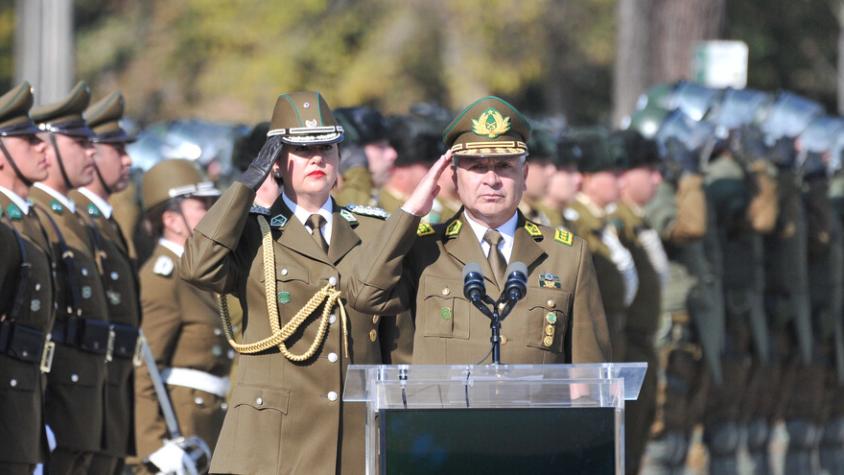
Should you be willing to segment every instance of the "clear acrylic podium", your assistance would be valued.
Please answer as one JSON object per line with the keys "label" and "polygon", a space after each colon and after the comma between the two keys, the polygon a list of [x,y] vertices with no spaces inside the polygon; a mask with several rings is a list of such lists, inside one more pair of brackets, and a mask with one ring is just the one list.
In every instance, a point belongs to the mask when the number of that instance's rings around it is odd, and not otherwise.
{"label": "clear acrylic podium", "polygon": [[345,403],[366,403],[366,470],[369,475],[392,473],[549,473],[624,474],[624,414],[625,400],[636,400],[647,368],[647,363],[554,365],[353,365],[348,368],[343,397]]}

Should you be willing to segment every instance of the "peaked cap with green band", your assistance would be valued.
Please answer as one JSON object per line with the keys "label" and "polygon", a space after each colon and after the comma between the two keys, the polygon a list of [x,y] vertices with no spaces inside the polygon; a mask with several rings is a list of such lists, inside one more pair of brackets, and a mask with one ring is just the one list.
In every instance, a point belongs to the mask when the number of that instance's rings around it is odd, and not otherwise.
{"label": "peaked cap with green band", "polygon": [[202,175],[194,162],[182,159],[168,159],[158,163],[145,173],[142,180],[142,195],[143,207],[145,212],[174,198],[183,197],[216,197],[220,195],[220,191]]}
{"label": "peaked cap with green band", "polygon": [[123,96],[119,91],[115,91],[92,105],[85,110],[83,116],[88,125],[94,132],[93,142],[102,143],[124,143],[133,142],[135,138],[129,136],[119,123],[123,116],[125,107],[125,101]]}
{"label": "peaked cap with green band", "polygon": [[33,98],[32,89],[29,83],[25,81],[0,97],[0,136],[10,136],[33,135],[40,132],[28,115],[33,103]]}
{"label": "peaked cap with green band", "polygon": [[274,109],[267,137],[280,136],[284,143],[294,145],[312,145],[331,144],[341,142],[344,137],[344,129],[336,120],[329,106],[319,92],[294,92],[279,96]]}
{"label": "peaked cap with green band", "polygon": [[612,153],[609,143],[608,131],[598,127],[593,128],[571,129],[566,132],[558,144],[561,160],[570,163],[576,163],[578,170],[583,173],[594,173],[619,169]]}
{"label": "peaked cap with green band", "polygon": [[90,137],[94,135],[83,118],[83,113],[90,103],[90,89],[84,81],[79,81],[67,96],[56,102],[33,108],[30,113],[32,119],[38,126],[40,130],[60,134],[74,136]]}
{"label": "peaked cap with green band", "polygon": [[476,101],[464,109],[446,128],[443,133],[443,141],[451,150],[455,156],[503,156],[524,155],[528,153],[527,141],[530,137],[531,129],[529,122],[515,107],[502,99],[494,96],[487,96]]}

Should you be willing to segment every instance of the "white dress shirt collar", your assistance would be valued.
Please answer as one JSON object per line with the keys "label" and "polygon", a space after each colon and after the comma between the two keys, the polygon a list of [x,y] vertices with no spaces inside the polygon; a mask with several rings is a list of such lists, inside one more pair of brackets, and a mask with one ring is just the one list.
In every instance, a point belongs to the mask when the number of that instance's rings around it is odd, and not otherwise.
{"label": "white dress shirt collar", "polygon": [[40,189],[48,194],[73,213],[76,213],[76,206],[74,202],[68,197],[60,193],[49,186],[41,182],[39,182],[34,184],[34,187]]}
{"label": "white dress shirt collar", "polygon": [[113,212],[113,208],[110,204],[95,193],[84,187],[82,187],[77,190],[86,197],[99,209],[102,214],[106,219],[110,219]]}
{"label": "white dress shirt collar", "polygon": [[5,195],[19,208],[20,208],[24,215],[29,214],[30,202],[21,197],[17,194],[11,190],[4,187],[0,186],[0,191]]}
{"label": "white dress shirt collar", "polygon": [[[509,262],[513,247],[514,238],[518,220],[518,212],[514,212],[513,216],[507,221],[497,228],[503,239],[499,243],[499,249],[507,262]],[[465,218],[479,242],[485,256],[489,255],[490,246],[483,238],[489,227],[475,220],[468,211],[464,211]]]}
{"label": "white dress shirt collar", "polygon": [[[332,202],[330,196],[318,211],[325,221],[321,231],[326,242],[330,245],[331,239],[331,234],[333,225]],[[311,228],[306,222],[312,213],[299,206],[282,192],[282,198],[286,206],[292,211],[294,216],[304,225],[308,232],[312,232]]]}
{"label": "white dress shirt collar", "polygon": [[181,258],[184,252],[184,246],[178,244],[172,241],[162,238],[157,242],[161,245],[169,250]]}

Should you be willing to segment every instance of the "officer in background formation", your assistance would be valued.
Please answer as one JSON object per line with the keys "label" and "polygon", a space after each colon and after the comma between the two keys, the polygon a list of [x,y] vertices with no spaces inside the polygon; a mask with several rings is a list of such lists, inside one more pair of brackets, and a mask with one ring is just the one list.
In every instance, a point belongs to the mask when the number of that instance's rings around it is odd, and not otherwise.
{"label": "officer in background formation", "polygon": [[[219,193],[212,183],[206,180],[191,161],[173,159],[159,162],[145,174],[142,185],[145,218],[157,243],[150,258],[140,270],[141,300],[144,317],[142,328],[144,336],[158,365],[183,436],[198,436],[213,449],[227,410],[226,398],[229,391],[229,375],[233,354],[226,341],[218,311],[215,295],[192,286],[177,277],[176,268],[187,240]],[[148,370],[144,367],[138,371],[136,394],[137,439],[139,457],[144,458],[160,448],[168,434]]]}
{"label": "officer in background formation", "polygon": [[47,462],[48,443],[45,431],[46,417],[44,410],[45,373],[49,372],[53,346],[48,340],[55,316],[53,289],[54,255],[28,197],[32,184],[47,177],[46,145],[38,136],[39,131],[28,115],[34,100],[29,83],[24,82],[0,97],[0,217],[0,334],[0,419],[0,428],[0,473],[18,475],[31,474],[37,464]]}
{"label": "officer in background formation", "polygon": [[395,149],[389,142],[387,121],[381,113],[370,107],[339,108],[336,112],[337,122],[347,130],[348,140],[342,148],[341,175],[337,190],[334,195],[340,204],[357,204],[366,206],[373,205],[378,202],[378,192],[386,183],[398,155]]}
{"label": "officer in background formation", "polygon": [[550,183],[556,171],[556,134],[547,125],[535,120],[532,124],[532,131],[528,146],[530,153],[527,158],[529,170],[525,182],[525,189],[520,208],[527,218],[539,224],[552,227],[562,226],[562,214],[560,209],[556,209],[548,205],[545,199],[551,188]]}
{"label": "officer in background formation", "polygon": [[67,96],[58,102],[31,109],[31,116],[42,131],[42,139],[48,143],[46,154],[50,165],[46,179],[35,184],[30,194],[42,225],[46,229],[58,266],[55,292],[58,311],[51,335],[56,345],[54,363],[48,377],[46,400],[47,423],[56,435],[57,447],[50,457],[49,473],[85,473],[90,471],[96,453],[103,451],[105,415],[105,385],[111,328],[108,319],[108,305],[99,272],[97,250],[91,230],[83,220],[75,204],[68,195],[71,190],[91,183],[94,178],[94,149],[90,139],[93,134],[81,116],[89,104],[90,93],[86,84],[79,82]]}

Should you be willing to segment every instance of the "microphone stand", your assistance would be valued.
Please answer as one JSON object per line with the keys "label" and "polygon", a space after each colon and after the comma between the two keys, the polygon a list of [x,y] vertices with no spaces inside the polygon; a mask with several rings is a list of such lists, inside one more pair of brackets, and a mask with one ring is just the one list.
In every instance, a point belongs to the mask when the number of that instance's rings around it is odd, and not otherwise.
{"label": "microphone stand", "polygon": [[[493,301],[488,295],[484,295],[482,300],[473,300],[472,303],[479,311],[490,319],[491,337],[490,336],[492,358],[493,364],[497,365],[501,364],[500,354],[501,352],[501,323],[511,312],[514,307],[514,302],[503,295],[500,297],[498,302]],[[487,305],[492,306],[492,311],[487,306]]]}

